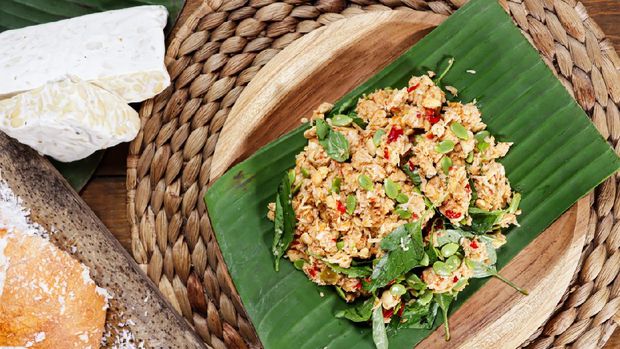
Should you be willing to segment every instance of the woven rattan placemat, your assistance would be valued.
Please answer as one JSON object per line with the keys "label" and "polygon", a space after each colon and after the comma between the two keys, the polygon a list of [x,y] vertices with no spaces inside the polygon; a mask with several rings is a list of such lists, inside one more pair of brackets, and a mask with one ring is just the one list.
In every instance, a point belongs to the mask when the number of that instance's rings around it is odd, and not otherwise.
{"label": "woven rattan placemat", "polygon": [[[210,176],[210,166],[219,133],[232,106],[243,89],[263,65],[294,40],[321,26],[368,11],[384,11],[413,9],[451,15],[465,0],[435,1],[413,0],[317,0],[207,0],[200,3],[177,27],[169,42],[166,62],[173,84],[157,97],[144,103],[140,111],[142,129],[130,148],[127,177],[128,203],[133,255],[178,311],[182,313],[207,343],[214,348],[235,348],[260,347],[260,343],[242,307],[210,228],[203,199]],[[501,2],[525,35],[590,117],[604,137],[619,151],[620,125],[620,60],[612,45],[600,28],[588,15],[583,5],[575,0],[510,0]],[[591,212],[586,242],[579,268],[567,293],[551,318],[523,345],[529,348],[571,347],[578,348],[602,347],[616,327],[614,319],[620,308],[620,193],[617,189],[619,175],[615,175],[597,188],[591,196]]]}

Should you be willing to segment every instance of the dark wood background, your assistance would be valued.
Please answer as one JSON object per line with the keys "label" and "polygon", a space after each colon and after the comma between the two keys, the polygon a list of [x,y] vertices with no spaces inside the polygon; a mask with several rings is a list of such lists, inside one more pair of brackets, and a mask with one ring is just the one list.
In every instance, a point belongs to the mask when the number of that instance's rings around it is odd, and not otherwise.
{"label": "dark wood background", "polygon": [[[126,249],[130,250],[131,239],[129,225],[127,218],[125,179],[126,171],[127,144],[123,144],[107,151],[93,178],[80,193],[82,197],[90,206],[96,214],[117,238]],[[614,44],[616,51],[620,51],[620,0],[582,0],[589,13],[601,27]],[[620,331],[616,331],[604,348],[620,348]]]}

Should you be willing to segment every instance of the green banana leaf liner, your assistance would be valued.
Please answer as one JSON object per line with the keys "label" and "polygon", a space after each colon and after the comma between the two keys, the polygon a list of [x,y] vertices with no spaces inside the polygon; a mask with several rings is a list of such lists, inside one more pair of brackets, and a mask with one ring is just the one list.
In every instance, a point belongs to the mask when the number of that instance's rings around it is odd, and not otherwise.
{"label": "green banana leaf liner", "polygon": [[[520,225],[507,231],[508,243],[498,251],[498,268],[504,266],[539,234],[579,199],[619,169],[620,160],[591,122],[496,1],[476,0],[466,5],[386,68],[337,102],[335,110],[351,110],[360,96],[380,88],[389,87],[403,88],[411,76],[423,74],[428,70],[441,71],[454,56],[455,64],[441,83],[456,87],[459,92],[458,100],[466,102],[476,99],[489,130],[500,141],[514,142],[513,147],[502,161],[513,188],[522,194]],[[214,183],[207,193],[206,202],[213,229],[237,290],[265,348],[350,349],[374,348],[371,329],[334,317],[335,311],[345,308],[345,303],[329,288],[316,286],[287,261],[282,261],[279,273],[274,271],[271,250],[273,223],[266,218],[268,202],[273,201],[284,171],[294,166],[295,156],[306,144],[303,134],[307,124],[262,148],[247,160],[235,166]],[[431,330],[405,329],[390,337],[390,348],[410,348],[430,334]],[[486,280],[475,280],[461,293],[451,309],[455,310],[483,285]],[[434,325],[435,329],[440,323],[439,316]]]}

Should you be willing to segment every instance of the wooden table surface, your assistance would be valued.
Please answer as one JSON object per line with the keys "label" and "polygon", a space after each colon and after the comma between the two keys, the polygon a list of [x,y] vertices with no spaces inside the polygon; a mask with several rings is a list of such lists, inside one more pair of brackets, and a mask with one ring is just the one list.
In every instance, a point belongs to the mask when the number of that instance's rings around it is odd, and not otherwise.
{"label": "wooden table surface", "polygon": [[[125,180],[126,170],[126,160],[128,148],[127,143],[113,148],[107,151],[102,162],[91,181],[87,184],[80,194],[102,221],[119,240],[126,249],[130,250],[130,231],[127,217]],[[620,0],[581,0],[587,9],[590,16],[594,18],[614,44],[616,50],[620,52]],[[605,347],[606,349],[620,348],[620,331],[616,331],[612,336]]]}

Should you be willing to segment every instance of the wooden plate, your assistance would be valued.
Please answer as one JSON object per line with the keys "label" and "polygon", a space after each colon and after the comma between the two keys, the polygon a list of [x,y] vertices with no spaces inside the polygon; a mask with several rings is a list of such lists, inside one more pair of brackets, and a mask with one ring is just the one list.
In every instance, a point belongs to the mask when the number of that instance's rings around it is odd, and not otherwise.
{"label": "wooden plate", "polygon": [[[307,116],[323,101],[334,102],[380,70],[446,18],[413,11],[392,11],[366,14],[340,21],[308,34],[288,47],[271,60],[257,75],[243,92],[234,106],[222,130],[212,163],[212,178],[217,178],[233,165],[249,156],[262,146],[297,127],[301,116]],[[588,198],[583,198],[515,257],[501,272],[531,292],[526,298],[497,280],[491,280],[463,304],[450,318],[452,340],[447,344],[443,338],[443,327],[439,329],[419,344],[417,348],[516,348],[526,340],[550,315],[569,285],[576,268],[584,242],[589,213]]]}

